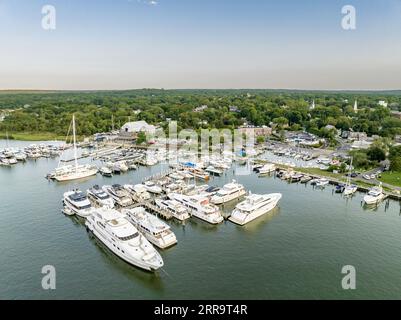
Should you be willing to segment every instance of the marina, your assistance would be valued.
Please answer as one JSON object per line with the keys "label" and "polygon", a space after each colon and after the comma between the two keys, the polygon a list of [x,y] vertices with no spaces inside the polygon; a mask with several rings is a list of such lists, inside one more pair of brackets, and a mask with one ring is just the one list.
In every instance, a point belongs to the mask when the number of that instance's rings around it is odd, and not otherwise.
{"label": "marina", "polygon": [[[6,231],[0,237],[19,238],[28,233],[28,228],[36,230],[31,241],[34,252],[47,248],[44,256],[12,256],[4,253],[10,264],[2,267],[5,272],[16,264],[27,263],[26,257],[33,259],[32,266],[43,264],[48,259],[60,267],[60,272],[71,272],[69,289],[60,289],[56,296],[65,298],[72,297],[75,290],[81,290],[83,296],[100,298],[104,295],[98,288],[105,285],[125,288],[115,298],[129,297],[132,293],[141,298],[196,297],[222,298],[221,291],[209,291],[217,286],[241,284],[241,290],[223,294],[231,298],[257,298],[252,292],[257,287],[264,298],[314,297],[309,288],[314,286],[325,297],[374,297],[375,293],[367,288],[352,294],[339,290],[329,291],[325,289],[331,280],[324,276],[327,272],[338,273],[336,261],[350,260],[363,265],[365,277],[382,266],[373,253],[362,255],[352,247],[342,253],[334,249],[341,245],[346,246],[348,242],[359,243],[358,251],[386,247],[390,257],[384,259],[385,268],[397,268],[397,259],[391,259],[391,255],[399,255],[392,243],[400,237],[396,227],[401,227],[399,202],[385,199],[373,206],[362,205],[364,193],[356,192],[351,198],[335,192],[335,181],[331,181],[322,188],[318,188],[307,182],[280,179],[277,170],[261,177],[250,169],[250,174],[240,175],[243,166],[235,163],[221,175],[209,178],[208,184],[202,179],[189,178],[181,192],[198,194],[205,199],[210,199],[234,179],[253,195],[279,192],[283,196],[277,207],[269,213],[242,226],[227,220],[235,209],[245,199],[234,199],[218,206],[224,220],[215,225],[194,217],[179,219],[168,209],[180,204],[177,200],[161,206],[162,202],[171,201],[164,190],[160,193],[152,186],[147,186],[158,192],[148,193],[143,181],[162,182],[168,179],[180,181],[168,176],[177,171],[162,163],[151,166],[140,166],[135,170],[111,177],[99,175],[71,182],[55,182],[38,179],[57,166],[58,158],[43,158],[36,161],[28,161],[14,168],[1,168],[0,173],[2,179],[10,179],[10,186],[0,185],[5,200],[23,192],[26,197],[22,203],[6,201],[0,212]],[[77,189],[81,190],[85,201],[86,191],[104,191],[103,186],[119,185],[124,190],[138,186],[135,191],[127,192],[132,202],[125,210],[134,210],[142,207],[151,214],[164,220],[176,236],[177,244],[159,252],[164,266],[155,274],[147,274],[123,261],[98,237],[85,231],[85,218],[61,215],[63,193]],[[305,272],[305,276],[301,280],[291,273],[283,274],[281,266],[295,264],[307,267],[318,265],[322,273]],[[29,297],[23,288],[35,286],[35,281],[31,278],[22,286],[11,287],[3,293],[10,298],[14,295]],[[93,274],[84,279],[73,275],[78,266],[93,269]],[[10,215],[19,216],[27,222],[22,225],[4,224]],[[197,293],[184,289],[177,283],[183,283],[187,286],[195,285],[200,278],[204,282]],[[394,272],[389,270],[384,279],[384,283],[391,286],[397,283]],[[201,271],[205,268],[210,268],[214,274],[205,279]],[[320,251],[330,254],[331,260],[322,263]],[[361,242],[367,232],[374,235],[374,241]],[[101,162],[86,157],[87,164],[100,166]],[[260,284],[261,280],[269,286],[269,292],[264,292]],[[250,270],[252,277],[240,273],[243,268]],[[257,258],[254,262],[242,260],[241,256]],[[269,269],[268,275],[259,267],[262,263]],[[283,287],[283,277],[285,282],[298,285]],[[94,280],[99,274],[103,274],[101,281]],[[46,292],[38,292],[39,296],[46,297]],[[97,210],[101,207],[92,203],[92,207]],[[387,294],[398,295],[394,289]],[[21,209],[28,203],[30,210]],[[311,179],[320,178],[310,174]],[[194,271],[198,271],[198,275],[194,277]]]}

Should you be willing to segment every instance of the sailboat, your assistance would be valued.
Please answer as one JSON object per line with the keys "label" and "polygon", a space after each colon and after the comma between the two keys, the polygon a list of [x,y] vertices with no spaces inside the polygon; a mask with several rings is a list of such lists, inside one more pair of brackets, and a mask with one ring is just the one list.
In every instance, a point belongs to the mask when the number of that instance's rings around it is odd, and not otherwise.
{"label": "sailboat", "polygon": [[78,165],[77,154],[76,133],[75,118],[75,114],[73,114],[72,121],[73,139],[74,161],[74,165],[66,165],[57,167],[52,175],[53,178],[59,182],[64,181],[68,181],[80,179],[95,175],[96,175],[98,171],[97,167],[88,164]]}
{"label": "sailboat", "polygon": [[351,176],[352,166],[353,158],[351,158],[351,160],[349,168],[348,177],[347,175],[347,180],[343,193],[345,196],[349,196],[355,193],[357,190],[358,189],[356,185],[351,185]]}

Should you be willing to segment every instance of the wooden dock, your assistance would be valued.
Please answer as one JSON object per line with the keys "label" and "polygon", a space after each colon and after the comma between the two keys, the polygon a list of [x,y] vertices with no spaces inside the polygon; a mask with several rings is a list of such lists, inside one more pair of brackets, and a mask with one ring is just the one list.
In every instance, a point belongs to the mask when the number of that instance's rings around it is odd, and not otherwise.
{"label": "wooden dock", "polygon": [[143,201],[142,202],[138,202],[126,208],[130,209],[138,207],[144,207],[149,212],[156,215],[157,216],[166,220],[171,220],[173,217],[172,213],[171,213],[168,211],[162,209],[149,202]]}

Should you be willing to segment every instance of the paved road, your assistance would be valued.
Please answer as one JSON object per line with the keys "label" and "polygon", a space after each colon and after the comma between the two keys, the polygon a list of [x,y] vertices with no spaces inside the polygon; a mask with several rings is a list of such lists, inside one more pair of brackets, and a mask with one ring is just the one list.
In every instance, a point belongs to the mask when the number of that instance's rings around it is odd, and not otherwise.
{"label": "paved road", "polygon": [[[362,177],[367,174],[367,175],[376,174],[379,170],[382,171],[382,168],[376,168],[362,173],[357,177],[353,179],[368,183],[376,184],[378,185],[381,181],[377,179],[372,179],[368,180]],[[397,190],[400,192],[401,192],[401,187],[398,187],[385,183],[382,182],[382,185],[385,187]]]}

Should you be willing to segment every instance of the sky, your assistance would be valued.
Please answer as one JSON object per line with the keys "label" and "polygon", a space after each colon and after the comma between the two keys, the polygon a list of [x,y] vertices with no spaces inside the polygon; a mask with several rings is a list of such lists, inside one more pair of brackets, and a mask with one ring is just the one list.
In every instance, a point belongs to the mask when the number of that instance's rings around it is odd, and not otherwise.
{"label": "sky", "polygon": [[[401,89],[401,0],[210,0],[0,0],[0,89],[104,90],[146,88],[240,88],[366,90]],[[341,23],[344,16],[341,11],[344,5],[354,5],[356,12],[356,30],[343,30]],[[53,5],[56,10],[56,30],[42,29],[43,5]]]}

